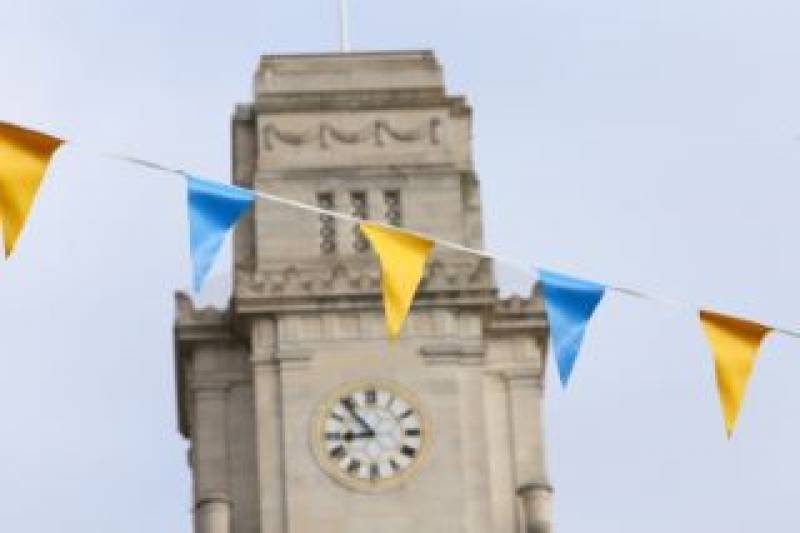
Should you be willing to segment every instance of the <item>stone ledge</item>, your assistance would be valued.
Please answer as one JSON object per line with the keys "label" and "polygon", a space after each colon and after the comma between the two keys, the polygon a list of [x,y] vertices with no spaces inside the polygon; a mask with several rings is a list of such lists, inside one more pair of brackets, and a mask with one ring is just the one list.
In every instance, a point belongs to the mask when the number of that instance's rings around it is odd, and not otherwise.
{"label": "stone ledge", "polygon": [[481,345],[467,345],[455,343],[443,343],[441,344],[430,344],[422,346],[419,351],[427,364],[436,365],[458,364],[473,365],[477,365],[483,363],[485,356],[485,348]]}
{"label": "stone ledge", "polygon": [[[452,118],[467,118],[473,113],[465,97],[445,95],[441,89],[410,89],[401,91],[391,90],[370,92],[348,91],[309,93],[289,93],[260,96],[252,106],[252,114],[266,114],[273,115],[281,113],[335,111],[376,111],[380,110],[393,111],[428,109],[445,109]],[[242,117],[248,117],[243,112]]]}
{"label": "stone ledge", "polygon": [[[380,294],[380,271],[376,261],[370,257],[369,260],[337,260],[320,265],[317,261],[312,265],[297,263],[267,270],[251,271],[239,269],[235,272],[234,290],[237,301],[249,297],[277,297],[294,296],[323,297],[329,295],[369,295]],[[425,272],[418,291],[419,298],[424,298],[426,293],[463,292],[473,290],[489,290],[494,289],[491,262],[485,259],[457,262],[436,257],[425,266]]]}
{"label": "stone ledge", "polygon": [[311,360],[314,354],[314,350],[310,348],[305,347],[281,345],[277,349],[276,359],[282,363],[285,362],[307,362]]}

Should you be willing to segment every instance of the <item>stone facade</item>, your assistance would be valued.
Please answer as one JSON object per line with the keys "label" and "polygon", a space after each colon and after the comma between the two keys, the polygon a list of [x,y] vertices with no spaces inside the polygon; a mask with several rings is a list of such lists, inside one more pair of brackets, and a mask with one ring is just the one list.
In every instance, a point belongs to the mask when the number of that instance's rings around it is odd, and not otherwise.
{"label": "stone facade", "polygon": [[[196,310],[186,296],[178,295],[175,350],[180,430],[191,443],[196,533],[414,532],[512,533],[548,532],[551,490],[546,476],[540,413],[547,332],[543,303],[534,290],[530,298],[498,299],[490,261],[439,247],[435,250],[400,339],[390,343],[385,336],[377,261],[354,225],[273,203],[260,202],[239,224],[234,237],[235,289],[228,311]],[[481,203],[471,155],[471,111],[464,98],[446,94],[440,67],[431,51],[262,57],[255,76],[253,103],[236,106],[232,130],[234,182],[295,200],[411,228],[472,247],[482,247]],[[430,452],[414,476],[391,490],[363,493],[341,485],[324,472],[312,451],[310,427],[318,403],[338,386],[360,380],[391,380],[414,392],[430,416]]]}

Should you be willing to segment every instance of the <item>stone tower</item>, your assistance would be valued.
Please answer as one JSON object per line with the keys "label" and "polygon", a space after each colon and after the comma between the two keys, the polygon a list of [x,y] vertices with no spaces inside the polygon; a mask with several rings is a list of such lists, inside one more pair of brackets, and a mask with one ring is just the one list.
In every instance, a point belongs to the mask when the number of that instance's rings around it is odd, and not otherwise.
{"label": "stone tower", "polygon": [[[542,303],[534,291],[532,298],[498,299],[490,261],[441,247],[435,249],[400,339],[390,343],[385,336],[378,264],[362,234],[351,224],[261,200],[236,228],[234,243],[234,291],[228,311],[196,310],[186,296],[178,294],[175,348],[180,431],[191,443],[189,458],[194,484],[195,533],[458,533],[549,532],[550,489],[545,471],[540,413],[547,331]],[[254,102],[237,106],[232,120],[233,182],[303,202],[416,230],[475,248],[482,248],[481,202],[471,154],[471,110],[464,98],[446,93],[441,68],[431,51],[263,56],[254,78]]]}

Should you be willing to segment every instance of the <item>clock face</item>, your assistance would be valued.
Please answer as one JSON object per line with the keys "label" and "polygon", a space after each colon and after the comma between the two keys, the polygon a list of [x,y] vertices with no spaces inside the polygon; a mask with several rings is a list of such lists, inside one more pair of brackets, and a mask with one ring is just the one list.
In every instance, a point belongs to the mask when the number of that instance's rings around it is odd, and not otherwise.
{"label": "clock face", "polygon": [[395,384],[384,382],[365,382],[340,388],[320,405],[312,431],[312,441],[318,460],[325,471],[335,479],[351,488],[368,491],[380,490],[394,486],[407,479],[418,467],[424,459],[430,439],[426,418],[418,401],[409,393]]}

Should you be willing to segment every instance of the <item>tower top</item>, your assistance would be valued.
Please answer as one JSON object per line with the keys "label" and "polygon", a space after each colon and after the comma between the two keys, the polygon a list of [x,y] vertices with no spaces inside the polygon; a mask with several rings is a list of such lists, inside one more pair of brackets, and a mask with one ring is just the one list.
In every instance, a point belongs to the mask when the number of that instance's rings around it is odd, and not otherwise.
{"label": "tower top", "polygon": [[[270,192],[367,219],[381,220],[477,248],[482,246],[479,188],[471,156],[471,111],[464,97],[447,94],[442,68],[431,50],[262,55],[254,76],[254,102],[238,106],[234,115],[234,181],[246,187],[269,187]],[[235,255],[239,268],[236,286],[237,301],[244,304],[250,297],[279,296],[283,301],[294,295],[336,299],[346,291],[375,297],[379,271],[359,230],[320,217],[298,217],[296,212],[279,209],[256,209],[251,236],[240,230]],[[435,254],[443,277],[452,281],[445,289],[458,292],[475,291],[487,299],[494,287],[490,263],[439,249]],[[284,279],[290,268],[291,287],[273,280]],[[329,283],[331,275],[353,281]],[[261,278],[270,280],[261,288]]]}
{"label": "tower top", "polygon": [[412,50],[405,51],[279,55],[266,55],[262,56],[255,75],[254,88],[256,99],[269,95],[292,93],[323,93],[349,91],[401,90],[432,90],[444,94],[444,83],[442,69],[431,50]]}
{"label": "tower top", "polygon": [[[539,409],[547,338],[547,324],[541,298],[498,300],[491,260],[439,246],[432,252],[401,336],[389,345],[386,340],[381,267],[358,225],[327,216],[303,214],[285,205],[259,202],[240,219],[234,234],[234,282],[230,307],[226,312],[196,310],[186,298],[179,298],[175,340],[180,421],[183,434],[191,440],[195,533],[282,533],[333,529],[357,533],[389,529],[419,533],[548,532],[550,492],[544,462]],[[436,236],[472,248],[483,248],[480,190],[472,159],[471,111],[464,97],[447,93],[439,63],[430,50],[262,56],[255,75],[255,100],[237,106],[232,118],[233,183],[326,209]],[[369,424],[381,424],[381,434]],[[402,492],[388,490],[403,484]]]}

